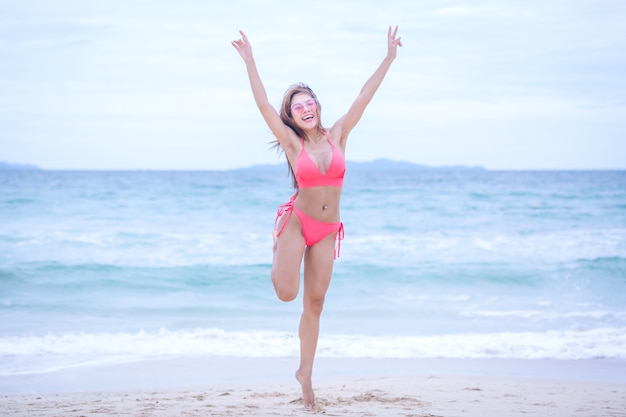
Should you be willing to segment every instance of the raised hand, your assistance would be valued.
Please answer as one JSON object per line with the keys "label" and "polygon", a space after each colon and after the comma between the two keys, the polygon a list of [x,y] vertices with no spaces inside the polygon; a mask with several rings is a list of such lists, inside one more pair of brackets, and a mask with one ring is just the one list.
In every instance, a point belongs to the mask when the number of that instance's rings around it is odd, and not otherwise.
{"label": "raised hand", "polygon": [[247,37],[244,32],[240,30],[241,37],[243,38],[232,41],[231,43],[235,48],[244,60],[247,61],[253,59],[252,48],[250,43]]}
{"label": "raised hand", "polygon": [[392,27],[390,24],[388,31],[388,56],[395,58],[397,54],[397,47],[402,46],[401,37],[397,37],[398,28],[397,24],[394,29],[392,33]]}

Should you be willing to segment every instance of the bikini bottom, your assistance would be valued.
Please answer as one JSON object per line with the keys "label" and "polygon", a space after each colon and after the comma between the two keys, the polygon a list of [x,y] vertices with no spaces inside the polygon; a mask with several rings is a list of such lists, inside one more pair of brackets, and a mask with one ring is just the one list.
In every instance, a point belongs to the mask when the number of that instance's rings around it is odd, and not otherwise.
{"label": "bikini bottom", "polygon": [[341,242],[344,238],[344,228],[342,222],[334,222],[332,223],[322,222],[311,217],[296,208],[293,204],[298,193],[295,193],[288,202],[282,205],[278,209],[275,224],[275,230],[279,219],[283,214],[287,213],[287,217],[279,230],[277,230],[277,237],[281,234],[292,212],[296,214],[300,221],[302,229],[302,233],[305,239],[306,246],[313,246],[324,238],[333,233],[337,233],[336,238],[336,244],[334,258],[337,259],[340,255],[340,246]]}

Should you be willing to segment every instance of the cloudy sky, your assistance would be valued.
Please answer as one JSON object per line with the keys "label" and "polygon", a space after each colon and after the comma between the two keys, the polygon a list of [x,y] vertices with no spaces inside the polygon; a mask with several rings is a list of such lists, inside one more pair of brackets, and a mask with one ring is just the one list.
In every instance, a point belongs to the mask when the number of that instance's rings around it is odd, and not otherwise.
{"label": "cloudy sky", "polygon": [[351,135],[346,157],[355,161],[387,158],[431,165],[479,165],[492,169],[626,169],[626,2],[622,0],[361,0],[300,2],[272,0],[232,0],[216,2],[203,0],[98,0],[0,0],[0,161],[35,164],[47,169],[226,169],[281,161],[267,147],[272,138],[253,102],[243,62],[230,43],[242,28],[249,36],[270,100],[278,106],[288,85],[304,80],[316,91],[323,106],[323,120],[328,126],[344,112],[385,54],[387,25],[398,24],[404,45],[376,97]]}

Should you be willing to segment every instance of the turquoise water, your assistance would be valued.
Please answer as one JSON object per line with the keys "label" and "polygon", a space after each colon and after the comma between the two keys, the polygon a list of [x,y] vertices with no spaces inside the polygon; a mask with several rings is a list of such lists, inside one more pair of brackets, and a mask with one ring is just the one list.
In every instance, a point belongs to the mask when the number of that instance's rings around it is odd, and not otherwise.
{"label": "turquoise water", "polygon": [[[626,358],[626,172],[363,171],[349,170],[341,205],[346,234],[325,305],[318,355],[327,357],[424,358],[554,358],[559,359]],[[300,302],[285,304],[276,299],[269,278],[274,217],[278,206],[291,196],[290,181],[282,170],[208,172],[131,171],[122,172],[0,171],[0,376],[153,358],[196,356],[287,357],[298,356],[297,333]]]}

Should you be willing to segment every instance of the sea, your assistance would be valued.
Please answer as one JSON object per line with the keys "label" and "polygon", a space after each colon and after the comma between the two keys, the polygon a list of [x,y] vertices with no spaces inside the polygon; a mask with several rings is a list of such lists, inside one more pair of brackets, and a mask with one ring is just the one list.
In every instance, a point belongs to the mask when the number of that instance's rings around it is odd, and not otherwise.
{"label": "sea", "polygon": [[[340,212],[346,231],[324,307],[317,353],[319,358],[393,358],[626,359],[626,171],[496,171],[476,169],[355,169],[347,173]],[[277,299],[271,283],[272,231],[277,208],[293,194],[286,169],[258,169],[219,171],[92,171],[0,170],[0,376],[29,375],[166,358],[216,357],[243,358],[297,358],[301,297],[287,304]]]}

